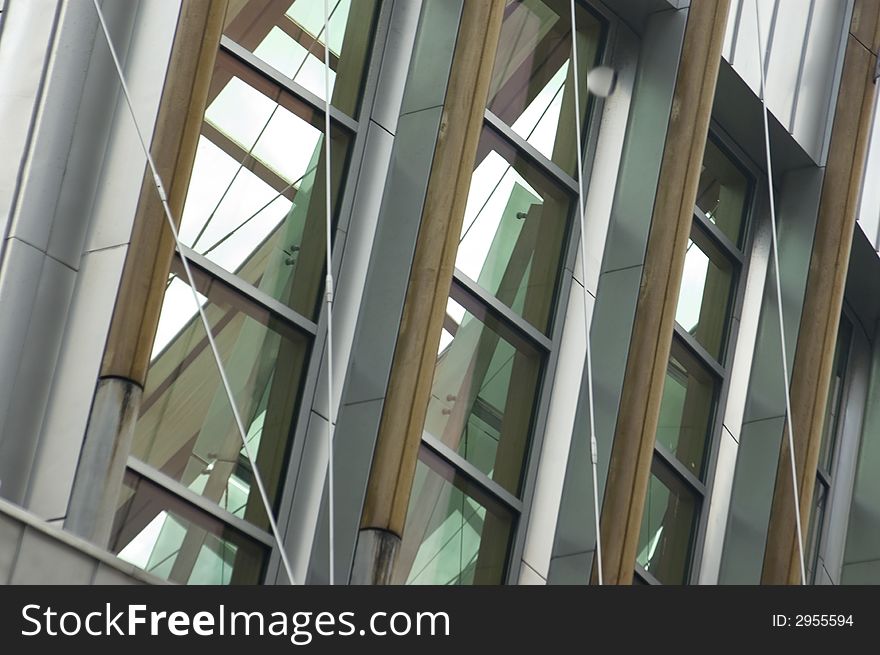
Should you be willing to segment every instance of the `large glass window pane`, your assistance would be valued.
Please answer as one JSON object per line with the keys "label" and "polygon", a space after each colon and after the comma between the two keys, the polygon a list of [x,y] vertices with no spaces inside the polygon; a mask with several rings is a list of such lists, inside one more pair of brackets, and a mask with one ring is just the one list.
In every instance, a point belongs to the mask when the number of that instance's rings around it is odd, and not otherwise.
{"label": "large glass window pane", "polygon": [[[325,96],[324,43],[324,0],[247,0],[230,3],[226,19],[225,34],[285,76],[293,80],[323,100]],[[332,104],[351,116],[356,116],[362,90],[364,73],[372,39],[377,0],[330,0],[330,84]]]}
{"label": "large glass window pane", "polygon": [[[180,239],[189,247],[309,318],[315,315],[324,279],[325,207],[324,122],[321,114],[252,72],[247,67],[221,52],[218,56],[208,107],[205,114],[180,229]],[[339,204],[341,182],[348,158],[350,137],[335,127],[331,131],[331,173],[335,212]]]}
{"label": "large glass window pane", "polygon": [[715,394],[715,380],[712,375],[687,348],[682,345],[678,339],[673,339],[669,363],[664,384],[656,440],[698,477],[702,477],[704,473],[705,455],[714,408]]}
{"label": "large glass window pane", "polygon": [[[535,148],[571,175],[576,176],[577,141],[575,130],[575,114],[573,72],[570,62],[572,47],[569,0],[508,0],[490,86],[488,108]],[[586,74],[598,61],[603,29],[601,21],[579,3],[576,10],[579,83],[581,110],[580,122],[583,126],[589,109],[590,97],[586,89]]]}
{"label": "large glass window pane", "polygon": [[448,304],[425,425],[425,432],[440,440],[512,493],[518,493],[531,428],[541,366],[539,355],[520,338],[464,294],[454,290]]}
{"label": "large glass window pane", "polygon": [[749,192],[749,179],[711,139],[706,142],[705,151],[696,204],[706,215],[733,243],[740,245]]}
{"label": "large glass window pane", "polygon": [[481,137],[475,170],[472,176],[455,266],[540,330],[548,331],[558,283],[572,206],[571,197],[560,188],[492,130],[486,127]]}
{"label": "large glass window pane", "polygon": [[846,317],[842,317],[839,327],[832,372],[826,406],[818,467],[830,475],[833,461],[835,447],[838,436],[843,408],[844,383],[852,333],[852,327]]}
{"label": "large glass window pane", "polygon": [[[189,287],[178,278],[171,282],[165,297],[131,453],[234,514],[266,528],[266,515],[223,386]],[[289,432],[298,400],[301,378],[308,347],[306,338],[266,311],[257,308],[221,283],[199,274],[197,281],[203,306],[226,369],[247,434],[249,444],[270,497],[275,497],[286,457]]]}
{"label": "large glass window pane", "polygon": [[513,525],[513,515],[479,487],[456,473],[453,468],[424,446],[420,453],[411,494],[401,548],[395,570],[395,582],[410,584],[501,584],[504,578]]}
{"label": "large glass window pane", "polygon": [[729,319],[734,272],[730,262],[695,225],[687,248],[676,312],[676,321],[686,330],[717,360],[721,360]]}
{"label": "large glass window pane", "polygon": [[264,568],[265,548],[222,522],[200,511],[145,479],[127,471],[115,519],[110,549],[120,558],[158,577],[178,583],[219,585],[259,583]]}
{"label": "large glass window pane", "polygon": [[692,543],[698,505],[698,497],[665,466],[655,458],[646,498],[637,554],[637,562],[660,582],[666,584],[685,584],[690,563]]}

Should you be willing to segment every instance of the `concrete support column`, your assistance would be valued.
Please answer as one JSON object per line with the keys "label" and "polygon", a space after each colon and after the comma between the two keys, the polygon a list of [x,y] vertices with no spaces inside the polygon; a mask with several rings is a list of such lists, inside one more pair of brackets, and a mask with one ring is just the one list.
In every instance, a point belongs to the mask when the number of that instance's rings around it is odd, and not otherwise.
{"label": "concrete support column", "polygon": [[[71,496],[65,528],[100,545],[107,543],[137,418],[174,249],[174,243],[150,171],[144,175],[131,239],[96,390]],[[184,205],[227,5],[226,0],[215,0],[209,3],[198,0],[185,0],[181,8],[151,149],[161,177],[167,188],[172,214],[179,220]]]}
{"label": "concrete support column", "polygon": [[[690,4],[667,132],[626,368],[605,493],[601,525],[604,580],[611,584],[631,584],[646,493],[650,475],[655,435],[674,326],[674,318],[718,73],[729,5],[728,0],[713,0]],[[597,570],[594,565],[593,580],[597,580]]]}
{"label": "concrete support column", "polygon": [[[824,416],[859,198],[866,152],[870,133],[875,93],[874,73],[880,35],[880,9],[872,0],[857,0],[846,42],[846,50],[822,189],[798,340],[792,367],[791,396],[795,459],[803,535],[807,535],[823,427]],[[800,572],[788,438],[786,425],[780,454],[763,565],[762,584],[800,584]]]}
{"label": "concrete support column", "polygon": [[352,579],[353,583],[382,584],[390,582],[396,554],[400,546],[430,393],[436,357],[474,161],[479,139],[504,9],[504,3],[464,0],[441,117],[406,296],[375,448],[355,555]]}

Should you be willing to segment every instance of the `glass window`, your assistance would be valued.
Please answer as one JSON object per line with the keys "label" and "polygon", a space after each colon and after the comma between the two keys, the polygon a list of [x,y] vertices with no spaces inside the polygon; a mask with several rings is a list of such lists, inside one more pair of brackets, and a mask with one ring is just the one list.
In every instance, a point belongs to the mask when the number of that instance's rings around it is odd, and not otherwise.
{"label": "glass window", "polygon": [[695,225],[688,243],[676,312],[676,321],[698,341],[716,360],[720,362],[728,324],[733,286],[733,266]]}
{"label": "glass window", "polygon": [[[205,115],[180,228],[181,242],[307,317],[315,316],[324,278],[325,240],[325,177],[322,114],[257,75],[221,51],[216,63],[211,97]],[[350,138],[341,130],[331,128],[331,161],[332,191],[338,207],[342,177],[348,157]]]}
{"label": "glass window", "polygon": [[[166,293],[132,447],[133,455],[238,516],[265,528],[267,523],[263,505],[255,487],[250,463],[244,454],[241,440],[189,287],[178,279],[173,279]],[[289,432],[298,400],[301,376],[308,349],[306,338],[264,310],[260,310],[217,281],[209,282],[205,275],[196,277],[204,308],[226,368],[247,433],[247,438],[270,498],[275,496],[286,456]]]}
{"label": "glass window", "polygon": [[447,312],[433,379],[432,391],[425,423],[425,431],[444,443],[512,493],[518,493],[531,426],[541,366],[538,354],[501,323],[489,315],[476,303],[454,290],[447,306]]}
{"label": "glass window", "polygon": [[475,170],[472,176],[456,259],[456,267],[540,330],[548,332],[551,312],[554,303],[572,206],[571,198],[536,167],[505,142],[491,129],[485,128],[481,137]]}
{"label": "glass window", "polygon": [[[572,176],[576,176],[577,141],[575,131],[575,115],[573,73],[570,64],[572,50],[570,8],[568,0],[508,0],[490,86],[488,109],[544,155]],[[582,126],[588,113],[590,97],[586,89],[586,74],[598,61],[603,29],[601,21],[583,6],[578,5],[576,9],[580,108]]]}
{"label": "glass window", "polygon": [[713,376],[680,341],[674,338],[663,389],[656,439],[697,477],[703,477],[705,454],[713,415],[715,395],[715,381]]}
{"label": "glass window", "polygon": [[697,496],[687,487],[663,464],[655,459],[649,483],[642,522],[636,562],[663,584],[686,584],[689,569],[691,549],[698,505]]}
{"label": "glass window", "polygon": [[815,584],[818,574],[821,534],[824,522],[828,490],[824,483],[821,479],[817,479],[814,487],[813,502],[810,517],[809,532],[807,536],[806,553],[806,578],[808,583]]}
{"label": "glass window", "polygon": [[820,453],[818,464],[820,469],[830,474],[833,461],[835,446],[840,428],[841,414],[843,407],[844,383],[852,333],[852,326],[846,318],[842,317],[839,327],[832,372],[826,406]]}
{"label": "glass window", "polygon": [[713,223],[735,244],[740,245],[749,192],[748,178],[736,164],[710,139],[706,144],[697,196],[697,205],[709,219]]}
{"label": "glass window", "polygon": [[111,538],[111,549],[118,557],[158,577],[178,583],[215,585],[238,584],[258,584],[264,567],[265,548],[222,522],[198,510],[152,483],[127,471]]}
{"label": "glass window", "polygon": [[[246,0],[230,3],[226,18],[224,31],[226,35],[278,71],[319,97],[325,100],[324,59],[324,0]],[[332,104],[351,116],[356,116],[362,90],[364,74],[372,36],[377,0],[332,0],[330,4],[330,84]]]}
{"label": "glass window", "polygon": [[423,446],[420,452],[411,494],[404,533],[395,572],[395,582],[410,584],[500,584],[504,578],[513,524],[512,514],[479,487],[455,472],[453,468]]}

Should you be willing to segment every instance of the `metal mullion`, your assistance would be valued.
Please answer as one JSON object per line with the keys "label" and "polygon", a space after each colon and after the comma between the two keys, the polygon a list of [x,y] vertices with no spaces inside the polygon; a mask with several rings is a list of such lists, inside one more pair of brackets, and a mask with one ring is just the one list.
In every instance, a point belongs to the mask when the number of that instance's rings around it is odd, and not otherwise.
{"label": "metal mullion", "polygon": [[177,498],[231,527],[246,536],[270,548],[274,548],[274,540],[270,534],[262,530],[253,524],[229,512],[205,497],[192,491],[173,478],[133,456],[129,456],[126,465],[129,470]]}
{"label": "metal mullion", "polygon": [[562,170],[558,165],[541,153],[537,149],[516,133],[503,121],[487,108],[484,114],[485,122],[504,140],[508,142],[529,159],[545,174],[559,184],[565,187],[570,193],[577,195],[579,191],[576,180]]}
{"label": "metal mullion", "polygon": [[674,323],[674,336],[678,338],[689,351],[704,365],[721,381],[725,379],[727,375],[727,370],[697,341],[695,337],[688,332],[677,322]]}
{"label": "metal mullion", "polygon": [[549,338],[478,284],[462,272],[456,268],[454,272],[454,278],[453,283],[483,306],[490,314],[499,319],[507,326],[545,353],[551,351],[553,344]]}
{"label": "metal mullion", "polygon": [[317,325],[291,308],[252,285],[188,247],[181,245],[181,252],[192,265],[211,277],[215,278],[261,308],[268,311],[292,327],[314,336],[317,332]]}
{"label": "metal mullion", "polygon": [[[251,52],[223,34],[220,44],[223,50],[262,76],[268,79],[295,96],[316,111],[323,114],[325,101],[315,94],[270,66]],[[352,133],[356,132],[358,128],[358,122],[337,108],[331,105],[330,112],[332,122],[342,126]]]}
{"label": "metal mullion", "polygon": [[523,506],[521,501],[452,449],[433,435],[426,432],[422,434],[422,443],[459,473],[477,485],[489,495],[496,499],[517,515],[521,514]]}
{"label": "metal mullion", "polygon": [[698,478],[689,470],[671,453],[659,442],[655,441],[654,449],[656,454],[660,457],[661,463],[666,465],[676,477],[682,481],[685,485],[698,494],[703,498],[706,496],[706,488],[703,482]]}
{"label": "metal mullion", "polygon": [[723,254],[734,260],[741,266],[743,263],[743,254],[741,249],[723,233],[717,225],[711,221],[696,204],[693,211],[695,222],[712,243],[721,250]]}
{"label": "metal mullion", "polygon": [[663,583],[661,582],[654,576],[643,567],[637,563],[635,565],[635,571],[636,575],[640,577],[645,582],[649,585],[654,586],[662,586]]}

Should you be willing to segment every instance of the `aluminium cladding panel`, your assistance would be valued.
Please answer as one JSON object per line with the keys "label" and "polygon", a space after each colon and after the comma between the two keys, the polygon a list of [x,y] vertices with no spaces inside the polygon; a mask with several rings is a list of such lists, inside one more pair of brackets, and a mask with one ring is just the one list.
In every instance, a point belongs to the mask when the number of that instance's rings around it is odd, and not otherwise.
{"label": "aluminium cladding panel", "polygon": [[864,416],[854,489],[849,513],[844,556],[840,582],[844,584],[880,584],[880,500],[880,477],[876,473],[880,468],[880,349],[877,345],[880,338],[880,328],[873,335],[873,350],[870,363],[871,371]]}
{"label": "aluminium cladding panel", "polygon": [[[597,436],[599,456],[599,494],[603,495],[616,420],[647,242],[687,15],[687,10],[669,10],[651,14],[643,38],[614,198],[591,327]],[[587,409],[586,379],[582,379],[561,498],[548,576],[550,584],[583,584],[589,579],[595,539],[592,482],[589,441],[589,417]]]}
{"label": "aluminium cladding panel", "polygon": [[[93,390],[142,181],[145,159],[128,110],[122,99],[110,55],[91,3],[64,3],[55,46],[65,57],[52,55],[19,189],[13,229],[14,243],[34,243],[43,262],[36,279],[51,289],[22,296],[28,285],[20,285],[10,294],[16,298],[1,315],[28,327],[24,333],[1,329],[0,349],[19,353],[18,367],[0,367],[0,386],[11,383],[20,397],[14,398],[0,425],[0,441],[8,425],[17,425],[16,439],[28,444],[26,453],[15,459],[3,458],[2,466],[14,469],[15,485],[2,484],[3,495],[21,502],[45,518],[63,517],[91,401],[82,397],[82,389]],[[112,37],[125,58],[124,67],[142,129],[149,135],[155,120],[180,5],[179,0],[141,0],[137,2],[105,2],[104,7]],[[56,285],[46,276],[59,266],[67,282]],[[0,278],[2,288],[18,274],[6,265]],[[20,378],[17,371],[28,371],[31,380]]]}
{"label": "aluminium cladding panel", "polygon": [[[452,54],[462,2],[409,0],[405,2],[383,3],[359,129],[364,143],[362,157],[353,164],[348,183],[354,188],[350,221],[337,280],[334,319],[334,404],[337,408],[335,436],[335,462],[335,569],[338,581],[348,581],[368,476],[417,235],[445,94],[445,85],[436,85],[436,79],[447,79]],[[305,406],[309,406],[296,430],[305,437],[296,440],[280,515],[287,526],[286,537],[297,582],[326,581],[328,568],[326,482],[327,391],[325,358],[316,357],[320,366],[307,382]],[[277,553],[273,553],[268,578],[284,582]],[[321,348],[327,319],[322,316],[317,347]],[[420,23],[427,26],[417,37]]]}
{"label": "aluminium cladding panel", "polygon": [[[739,443],[718,582],[724,584],[757,584],[760,580],[771,505],[783,432],[785,409],[784,385],[789,377],[783,377],[774,270],[771,264],[766,279],[743,420],[739,435]],[[791,366],[798,334],[822,181],[822,170],[815,168],[805,168],[788,172],[780,177],[778,190],[779,252],[786,349]]]}
{"label": "aluminium cladding panel", "polygon": [[[574,431],[579,396],[584,383],[585,351],[585,317],[592,317],[620,165],[629,117],[639,53],[639,40],[627,27],[618,24],[612,30],[612,41],[608,47],[607,62],[619,72],[616,92],[604,100],[601,113],[597,112],[594,119],[598,125],[598,136],[593,153],[592,168],[586,193],[585,212],[587,253],[586,295],[581,267],[580,244],[575,258],[574,283],[570,286],[556,368],[553,374],[551,396],[541,449],[537,455],[539,462],[528,518],[519,584],[545,583],[549,570],[567,463],[573,440],[586,440],[586,433]],[[585,313],[584,300],[588,303]]]}
{"label": "aluminium cladding panel", "polygon": [[[880,183],[876,182],[880,179],[880,102],[875,101],[873,125],[868,148],[869,148],[864,172],[864,180],[858,216],[858,224],[868,239],[875,251],[880,251]],[[878,81],[878,88],[880,88],[880,81]]]}
{"label": "aluminium cladding panel", "polygon": [[824,165],[831,124],[831,110],[843,61],[844,38],[852,10],[852,0],[735,0],[731,5],[723,55],[756,96],[760,94],[760,54],[758,36],[758,18],[760,18],[761,42],[767,54],[765,64],[768,106],[774,115],[817,164]]}

